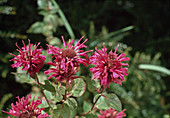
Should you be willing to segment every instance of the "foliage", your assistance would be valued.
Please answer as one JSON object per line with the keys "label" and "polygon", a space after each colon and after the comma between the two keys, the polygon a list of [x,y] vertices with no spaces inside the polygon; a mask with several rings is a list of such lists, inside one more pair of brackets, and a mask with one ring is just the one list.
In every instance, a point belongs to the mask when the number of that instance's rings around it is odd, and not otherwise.
{"label": "foliage", "polygon": [[61,45],[61,43],[59,39],[53,35],[53,32],[56,32],[58,26],[65,26],[65,27],[70,35],[72,37],[70,38],[75,38],[74,34],[71,27],[70,26],[64,14],[58,5],[54,0],[48,1],[50,0],[39,0],[37,1],[38,7],[39,11],[40,10],[39,14],[43,16],[43,21],[38,21],[31,25],[27,32],[29,33],[42,34],[46,37],[46,41],[50,44],[56,45],[54,44]]}
{"label": "foliage", "polygon": [[[0,103],[0,109],[3,109],[4,105],[8,100],[9,99],[12,97],[12,94],[10,93],[6,94],[5,94],[1,100]],[[1,118],[3,116],[1,111],[0,114]]]}
{"label": "foliage", "polygon": [[[164,114],[165,106],[161,102],[162,99],[164,99],[160,94],[160,92],[166,89],[166,87],[163,80],[162,79],[165,75],[169,75],[170,70],[164,67],[160,67],[160,61],[161,53],[157,53],[152,59],[150,54],[146,55],[145,53],[136,52],[136,53],[133,58],[130,54],[130,52],[132,48],[123,43],[120,43],[124,36],[128,35],[129,30],[131,30],[132,26],[113,32],[108,32],[106,28],[103,27],[101,32],[99,34],[95,34],[95,27],[93,22],[90,23],[89,33],[85,35],[84,31],[81,32],[86,36],[90,38],[89,39],[92,43],[88,44],[91,46],[96,40],[98,48],[99,47],[103,45],[102,44],[103,40],[108,47],[108,48],[112,49],[112,46],[117,44],[118,42],[121,46],[119,52],[124,52],[130,56],[131,58],[131,62],[129,68],[129,75],[126,79],[128,80],[124,83],[125,87],[126,88],[112,84],[110,89],[107,90],[110,92],[114,92],[118,95],[121,96],[123,106],[124,106],[129,109],[127,112],[128,113],[128,117],[155,117],[160,116],[160,117]],[[120,33],[117,35],[111,35],[113,34],[117,34],[118,31]],[[159,109],[159,112],[157,112],[157,109]],[[128,30],[123,30],[126,29]]]}
{"label": "foliage", "polygon": [[[1,40],[2,43],[12,48],[7,49],[14,49],[10,40],[13,39],[26,39],[31,37],[36,34],[42,34],[48,43],[57,46],[61,47],[61,41],[57,36],[65,34],[65,29],[63,30],[61,26],[65,26],[66,29],[71,38],[75,38],[72,29],[76,32],[76,35],[83,35],[89,39],[86,44],[89,50],[96,47],[101,48],[103,41],[108,49],[115,49],[116,44],[120,43],[119,53],[125,52],[131,59],[129,66],[129,74],[122,86],[124,87],[112,84],[105,94],[105,96],[112,96],[110,102],[102,96],[99,100],[104,101],[110,105],[97,104],[96,109],[90,114],[85,115],[85,117],[97,117],[93,115],[95,112],[98,114],[97,108],[106,109],[111,106],[120,111],[120,107],[126,108],[127,117],[131,118],[134,117],[149,117],[153,118],[158,117],[170,117],[166,114],[170,104],[167,104],[167,100],[168,92],[162,96],[163,93],[167,88],[168,83],[166,79],[169,74],[169,70],[163,66],[163,65],[169,68],[168,61],[169,48],[166,48],[169,42],[169,38],[167,24],[167,18],[163,17],[158,17],[159,13],[164,16],[168,16],[166,0],[164,0],[162,4],[158,4],[158,0],[149,2],[145,1],[140,1],[126,0],[127,1],[118,0],[112,1],[108,0],[99,2],[91,1],[87,1],[88,7],[80,0],[79,2],[72,1],[64,2],[58,1],[59,5],[53,0],[37,0],[40,17],[36,15],[36,17],[31,18],[37,21],[34,23],[30,20],[32,24],[29,29],[30,23],[23,23],[22,27],[17,27],[17,30],[8,31],[2,30],[6,28],[4,26],[0,32],[0,37],[4,40]],[[66,100],[61,104],[64,94],[64,84],[60,87],[54,84],[54,81],[47,81],[47,77],[42,73],[38,75],[42,84],[39,89],[36,85],[34,80],[21,72],[21,69],[17,69],[17,73],[14,73],[17,82],[22,83],[21,87],[31,85],[32,89],[31,93],[36,96],[40,96],[40,88],[44,91],[46,95],[53,103],[58,105],[53,105],[55,114],[54,117],[72,117],[76,115],[90,110],[94,102],[97,95],[96,89],[100,86],[98,82],[90,79],[92,75],[88,70],[89,66],[85,68],[81,65],[78,75],[85,75],[86,77],[81,76],[81,78],[75,80],[69,91],[70,98]],[[2,65],[0,67],[1,80],[8,78],[12,79],[9,72],[11,71],[8,61],[11,57],[1,49],[0,56],[0,61]],[[12,15],[18,14],[16,7],[0,6],[0,11],[1,15],[9,15],[8,12]],[[45,111],[49,111],[48,104],[44,101],[42,107],[46,107]],[[71,24],[72,28],[69,24],[63,13],[63,10]],[[2,108],[6,110],[6,107],[4,102]],[[23,2],[25,9],[26,3],[28,2]],[[48,60],[50,60],[52,56],[48,56]],[[45,49],[43,54],[47,55]],[[28,26],[23,30],[24,25]],[[116,16],[113,20],[111,16]],[[87,27],[90,22],[90,28]],[[121,101],[122,105],[117,103]],[[7,1],[3,0],[3,4]],[[153,7],[153,11],[149,9]],[[24,12],[25,16],[29,16]],[[42,37],[38,35],[40,40]],[[161,50],[161,54],[157,52]],[[28,93],[24,91],[24,95]],[[16,97],[16,93],[12,96]],[[1,102],[5,99],[1,98]],[[83,17],[88,14],[88,17]],[[158,18],[155,22],[152,21]],[[20,3],[16,2],[19,6]],[[17,41],[13,40],[12,43]],[[147,7],[141,7],[142,5]],[[12,11],[7,11],[12,9]],[[103,25],[107,25],[105,26],[101,27]]]}
{"label": "foliage", "polygon": [[[16,10],[15,7],[7,6],[0,6],[0,14],[14,15],[16,14]],[[1,0],[0,3],[1,4],[6,3],[8,1],[6,0]]]}

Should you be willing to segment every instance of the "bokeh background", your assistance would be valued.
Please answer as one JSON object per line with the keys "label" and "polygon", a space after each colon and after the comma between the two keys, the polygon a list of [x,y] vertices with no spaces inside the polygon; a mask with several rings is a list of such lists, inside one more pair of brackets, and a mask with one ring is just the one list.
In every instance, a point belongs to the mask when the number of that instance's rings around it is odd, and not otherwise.
{"label": "bokeh background", "polygon": [[[104,41],[108,49],[115,49],[118,42],[120,45],[119,53],[124,52],[129,56],[131,60],[129,64],[129,75],[126,79],[122,86],[111,85],[111,88],[107,91],[116,93],[121,100],[124,108],[126,108],[127,118],[160,118],[162,117],[167,118],[170,111],[170,74],[168,69],[170,69],[170,1],[168,0],[88,0],[57,0],[56,2],[53,0],[0,0],[0,76],[0,109],[6,110],[10,103],[16,101],[15,96],[25,96],[32,90],[32,86],[28,84],[16,81],[15,76],[10,73],[18,71],[10,66],[13,62],[8,61],[13,57],[8,54],[11,52],[16,53],[16,48],[15,43],[17,42],[22,47],[21,40],[28,42],[27,39],[31,39],[31,43],[41,42],[42,47],[46,47],[46,42],[57,46],[61,46],[61,36],[65,36],[65,39],[72,38],[78,39],[83,35],[89,39],[86,45],[88,45],[89,49],[93,49],[97,46],[100,47]],[[86,101],[90,100],[92,95],[87,93],[81,99]],[[82,75],[88,74],[81,70]]]}

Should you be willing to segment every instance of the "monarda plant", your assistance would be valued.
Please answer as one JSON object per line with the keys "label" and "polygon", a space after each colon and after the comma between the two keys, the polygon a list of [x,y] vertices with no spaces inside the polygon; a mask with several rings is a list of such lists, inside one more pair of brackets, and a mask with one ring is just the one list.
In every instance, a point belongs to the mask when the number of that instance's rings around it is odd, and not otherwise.
{"label": "monarda plant", "polygon": [[[113,93],[107,93],[107,88],[109,88],[111,83],[118,84],[122,87],[122,81],[125,81],[124,77],[128,75],[128,64],[129,58],[125,54],[121,54],[117,53],[118,45],[114,51],[112,50],[107,53],[107,48],[103,45],[103,49],[98,49],[96,47],[95,51],[91,50],[84,50],[88,47],[84,44],[88,41],[86,38],[83,42],[83,36],[76,42],[69,39],[67,44],[62,36],[63,48],[57,47],[47,44],[47,54],[50,55],[52,61],[46,63],[45,62],[47,55],[42,55],[43,48],[39,46],[41,43],[35,44],[31,44],[31,40],[28,40],[28,46],[25,45],[24,41],[22,41],[24,47],[20,48],[16,43],[18,55],[16,55],[11,53],[9,54],[15,57],[9,61],[14,61],[14,64],[10,65],[14,68],[22,67],[21,70],[26,71],[25,75],[26,74],[30,76],[29,80],[32,85],[36,85],[39,89],[40,93],[36,95],[28,94],[26,98],[25,97],[19,98],[17,96],[18,100],[15,105],[14,103],[11,104],[12,108],[7,111],[2,111],[14,117],[23,118],[83,118],[119,118],[126,117],[125,111],[126,109],[122,110],[122,106],[120,101],[118,97]],[[77,110],[77,107],[81,107],[78,101],[86,91],[86,88],[93,88],[94,91],[90,91],[93,93],[93,101],[88,110],[84,111]],[[92,75],[90,80],[86,81],[86,76],[76,74],[81,70],[82,65],[89,69],[90,66],[88,77]],[[40,69],[44,71],[44,76],[47,76],[45,80],[39,76]],[[49,68],[47,69],[42,69],[45,64],[47,64]],[[92,56],[88,56],[92,51]],[[18,73],[14,73],[17,75]]]}

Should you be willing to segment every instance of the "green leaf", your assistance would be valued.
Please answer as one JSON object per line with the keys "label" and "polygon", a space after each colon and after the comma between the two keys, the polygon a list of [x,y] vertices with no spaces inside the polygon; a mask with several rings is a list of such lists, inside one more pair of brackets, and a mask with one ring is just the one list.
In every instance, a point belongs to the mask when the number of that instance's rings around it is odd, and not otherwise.
{"label": "green leaf", "polygon": [[54,103],[55,104],[62,101],[64,93],[65,93],[65,90],[64,86],[51,85],[53,86],[49,85],[53,88],[49,89],[51,90],[48,89],[48,85],[47,87],[46,85],[47,89],[44,88],[45,85],[40,85],[41,89],[44,90],[48,90],[48,93],[50,91],[51,95],[51,98],[50,98],[53,104]]}
{"label": "green leaf", "polygon": [[92,107],[92,104],[85,101],[83,103],[83,110],[84,112],[88,112]]}
{"label": "green leaf", "polygon": [[89,78],[85,78],[85,79],[87,83],[87,87],[90,92],[95,92],[97,89],[98,88],[100,87],[100,84],[98,80]]}
{"label": "green leaf", "polygon": [[67,30],[67,31],[72,39],[76,38],[75,37],[75,36],[71,27],[64,14],[55,0],[51,0],[51,1],[54,5],[55,8],[58,9],[58,13],[61,18],[63,21],[65,25],[65,27]]}
{"label": "green leaf", "polygon": [[73,98],[69,98],[64,102],[72,109],[70,110],[75,110],[77,107],[77,101]]}
{"label": "green leaf", "polygon": [[115,109],[116,110],[121,111],[122,110],[122,106],[121,102],[118,97],[114,94],[108,94],[106,100],[106,105],[107,103],[110,107]]}
{"label": "green leaf", "polygon": [[49,25],[50,22],[51,29],[54,31],[55,31],[57,26],[58,26],[58,19],[59,19],[57,15],[51,14],[47,14],[49,15],[45,15],[43,21],[44,23]]}
{"label": "green leaf", "polygon": [[[40,94],[39,92],[32,92],[31,94],[31,98],[30,102],[32,102],[33,98],[34,100],[41,99],[39,98]],[[49,106],[45,99],[42,99],[42,103],[37,106],[40,108],[45,108],[49,107]]]}
{"label": "green leaf", "polygon": [[52,95],[52,93],[46,90],[44,90],[44,94],[46,95],[47,99],[51,99]]}
{"label": "green leaf", "polygon": [[18,73],[10,72],[16,76],[16,81],[22,83],[26,83],[33,84],[34,82],[34,80],[28,75],[25,74],[27,73]]}
{"label": "green leaf", "polygon": [[[16,8],[14,7],[3,5],[5,6],[1,5],[0,8],[0,14],[13,15],[17,14],[16,13]],[[1,1],[2,1],[3,0],[1,0]]]}
{"label": "green leaf", "polygon": [[76,78],[78,79],[74,79],[74,83],[73,88],[72,86],[70,93],[73,95],[71,96],[77,97],[81,97],[79,96],[83,95],[84,91],[85,93],[86,88],[86,84],[82,78]]}
{"label": "green leaf", "polygon": [[123,28],[119,30],[112,32],[112,36],[115,36],[120,34],[131,30],[134,29],[134,26],[130,26]]}
{"label": "green leaf", "polygon": [[63,98],[63,94],[62,96],[61,90],[58,89],[58,87],[56,87],[56,93],[53,93],[52,99],[53,98],[52,100],[54,104],[55,103],[60,102]]}
{"label": "green leaf", "polygon": [[144,69],[151,70],[161,72],[165,74],[170,75],[170,70],[164,67],[155,65],[145,64],[141,64],[138,66],[140,69]]}
{"label": "green leaf", "polygon": [[71,110],[68,105],[63,103],[62,105],[60,104],[57,105],[57,109],[55,109],[53,113],[54,113],[54,117],[52,118],[70,118],[71,114]]}
{"label": "green leaf", "polygon": [[45,85],[41,85],[41,88],[45,90],[49,91],[53,93],[56,93],[56,89],[55,88],[49,80],[45,80],[44,83],[45,81]]}
{"label": "green leaf", "polygon": [[59,86],[58,85],[58,89],[62,95],[65,95],[65,88],[66,90],[65,86],[61,86],[63,85]]}
{"label": "green leaf", "polygon": [[[109,106],[107,105],[105,100],[107,99],[103,96],[101,96],[98,100],[95,106],[99,109],[106,109],[104,110],[109,109]],[[96,100],[99,96],[99,94],[98,94],[94,96],[93,102],[97,101]]]}
{"label": "green leaf", "polygon": [[125,88],[126,87],[123,87],[117,84],[113,83],[111,83],[110,90],[109,88],[107,92],[111,92],[109,93],[114,92],[115,93],[122,98],[128,103],[132,105],[135,109],[139,109],[139,107],[135,100],[134,99],[134,98],[129,95]]}
{"label": "green leaf", "polygon": [[58,46],[62,46],[62,44],[59,38],[55,37],[53,37],[53,39],[49,41],[49,44],[54,46],[54,45]]}
{"label": "green leaf", "polygon": [[35,23],[31,25],[31,27],[26,31],[29,33],[33,33],[37,34],[40,33],[44,33],[44,29],[45,25],[43,22],[35,22]]}
{"label": "green leaf", "polygon": [[8,73],[8,71],[9,70],[6,69],[2,70],[2,76],[1,74],[2,78],[6,78]]}
{"label": "green leaf", "polygon": [[[4,109],[3,108],[5,104],[12,96],[12,94],[10,93],[6,93],[8,94],[3,95],[0,101],[0,109]],[[2,114],[1,112],[0,115]]]}
{"label": "green leaf", "polygon": [[48,6],[47,1],[45,0],[38,0],[37,2],[39,9],[43,9],[46,10]]}
{"label": "green leaf", "polygon": [[[119,30],[109,33],[106,33],[106,29],[104,27],[102,33],[106,35],[103,36],[102,34],[102,38],[101,36],[100,40],[101,38],[100,42],[102,42],[106,40],[107,38],[108,40],[106,41],[112,41],[114,37],[115,38],[119,39],[119,42],[122,38],[123,40],[123,34],[122,36],[123,32],[125,36],[125,32],[129,31],[135,28],[133,27],[135,26],[129,26],[124,28],[123,28]],[[93,47],[97,45],[99,42],[99,40],[96,40],[92,42],[89,44],[89,47]]]}
{"label": "green leaf", "polygon": [[[46,56],[46,58],[45,63],[50,62],[52,62],[52,56],[48,54],[46,50],[42,50],[42,55]],[[52,44],[51,43],[51,45],[52,45]]]}
{"label": "green leaf", "polygon": [[[108,94],[104,93],[103,95],[105,96],[101,96],[98,100],[96,104],[96,106],[98,109],[102,109],[106,110],[107,109],[112,108],[118,111],[121,111],[122,109],[122,105],[118,97],[114,94]],[[94,103],[99,96],[99,94],[97,94],[94,98],[93,102],[94,100]]]}
{"label": "green leaf", "polygon": [[45,109],[44,107],[44,112],[49,112],[50,108],[51,107],[46,107]]}

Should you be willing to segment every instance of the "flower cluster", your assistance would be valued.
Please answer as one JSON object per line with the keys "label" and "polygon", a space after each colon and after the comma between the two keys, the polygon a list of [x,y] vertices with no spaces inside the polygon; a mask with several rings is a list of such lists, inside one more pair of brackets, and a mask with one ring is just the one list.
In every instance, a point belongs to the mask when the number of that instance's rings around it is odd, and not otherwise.
{"label": "flower cluster", "polygon": [[[88,47],[84,44],[87,40],[87,39],[82,43],[80,43],[83,38],[82,36],[74,46],[75,39],[69,40],[67,44],[62,36],[63,46],[64,48],[55,47],[47,44],[47,53],[52,55],[53,62],[47,62],[47,64],[53,66],[44,72],[45,76],[46,75],[50,74],[49,79],[53,77],[55,78],[57,82],[66,82],[65,89],[66,87],[63,97],[65,101],[68,97],[72,95],[74,91],[74,89],[70,91],[66,88],[69,88],[71,84],[73,79],[78,78],[75,74],[79,69],[80,64],[86,66],[89,64],[95,65],[89,70],[93,73],[92,79],[96,79],[100,80],[100,88],[98,92],[102,95],[103,90],[109,87],[111,82],[121,85],[124,80],[124,76],[128,76],[127,69],[128,63],[125,61],[129,61],[129,59],[124,53],[120,54],[117,54],[118,44],[114,52],[112,50],[107,54],[107,48],[103,45],[103,49],[94,49],[96,50],[92,55],[89,60],[87,53],[93,51],[91,50],[84,51],[83,49]],[[14,69],[15,68],[23,66],[22,70],[27,71],[30,75],[32,77],[37,79],[37,83],[41,89],[40,83],[38,77],[36,75],[40,70],[43,67],[46,56],[42,55],[41,56],[43,48],[37,49],[40,43],[36,45],[31,44],[29,39],[28,48],[22,40],[23,46],[21,49],[16,43],[16,45],[18,48],[19,55],[15,55],[11,53],[9,53],[15,57],[11,61],[17,62],[11,65]],[[43,102],[40,100],[35,100],[35,96],[32,102],[30,102],[31,96],[32,95],[28,95],[26,99],[23,96],[20,100],[19,96],[15,106],[13,103],[11,104],[12,108],[8,112],[4,111],[4,112],[13,116],[16,116],[20,118],[40,118],[51,117],[46,113],[42,114],[41,112],[45,109],[37,107]],[[110,109],[104,111],[100,111],[101,115],[98,115],[99,118],[121,118],[126,116],[125,112],[124,114],[125,109],[120,112],[110,108]],[[51,86],[54,88],[51,84],[45,84],[45,86],[41,91],[45,98],[50,108],[52,108],[48,99],[44,93],[44,89]],[[88,112],[82,115],[82,116],[92,111],[99,98],[94,102],[92,109]],[[87,84],[84,84],[77,88],[85,88]],[[73,84],[77,85],[76,83]],[[42,86],[43,88],[43,83]]]}
{"label": "flower cluster", "polygon": [[[38,104],[39,105],[43,102],[39,100],[35,100],[35,97],[34,97],[32,102],[30,102],[31,96],[32,95],[28,95],[26,99],[24,98],[26,97],[22,97],[21,100],[18,96],[18,103],[17,101],[15,106],[13,103],[11,105],[12,107],[13,108],[8,111],[10,112],[2,111],[13,116],[16,116],[20,118],[43,118],[50,117],[47,113],[41,114],[41,111],[45,109],[43,108],[38,108]],[[10,118],[9,116],[8,118]]]}
{"label": "flower cluster", "polygon": [[23,66],[22,70],[27,71],[27,75],[29,73],[31,77],[33,77],[34,79],[35,74],[39,72],[39,70],[43,67],[45,59],[46,59],[46,56],[42,55],[41,56],[43,48],[37,49],[37,47],[38,47],[40,43],[37,43],[39,44],[33,46],[33,50],[31,50],[31,48],[33,44],[30,43],[30,39],[29,41],[28,39],[29,43],[27,48],[25,44],[22,40],[23,46],[21,49],[17,44],[16,42],[16,46],[18,47],[17,51],[19,52],[19,55],[15,55],[11,53],[9,53],[15,57],[9,61],[13,61],[17,62],[11,65],[14,69],[15,68]]}
{"label": "flower cluster", "polygon": [[[74,40],[69,40],[68,45],[68,46],[63,37],[62,38],[64,49],[56,47],[50,46],[52,45],[47,45],[48,47],[47,51],[49,54],[53,54],[54,60],[54,62],[48,62],[47,64],[54,66],[54,68],[51,68],[43,73],[47,74],[54,73],[49,76],[49,80],[51,77],[55,77],[58,83],[59,82],[66,80],[71,80],[78,77],[74,76],[73,76],[79,69],[79,65],[82,64],[85,66],[87,66],[89,64],[89,60],[86,53],[91,51],[92,50],[85,51],[80,48],[86,48],[87,46],[83,44],[88,40],[86,39],[81,45],[80,41],[84,38],[82,37],[73,47]],[[86,58],[81,58],[84,57]]]}
{"label": "flower cluster", "polygon": [[98,115],[98,118],[121,118],[126,117],[126,114],[123,112],[127,109],[125,109],[118,113],[119,112],[114,110],[116,109],[110,109],[112,108],[109,109],[104,111],[100,110],[100,113],[103,115]]}
{"label": "flower cluster", "polygon": [[90,57],[90,63],[96,66],[90,69],[94,76],[93,75],[92,79],[100,79],[100,83],[105,87],[109,87],[111,82],[122,85],[122,81],[124,80],[124,76],[127,76],[127,68],[122,67],[124,66],[128,66],[128,63],[122,63],[123,61],[127,61],[130,59],[127,57],[125,57],[125,54],[120,54],[119,57],[116,53],[117,50],[119,45],[117,45],[117,47],[113,54],[112,49],[107,55],[107,47],[106,49],[103,43],[103,47],[102,50],[98,49],[95,50],[97,51],[92,54],[94,55]]}

